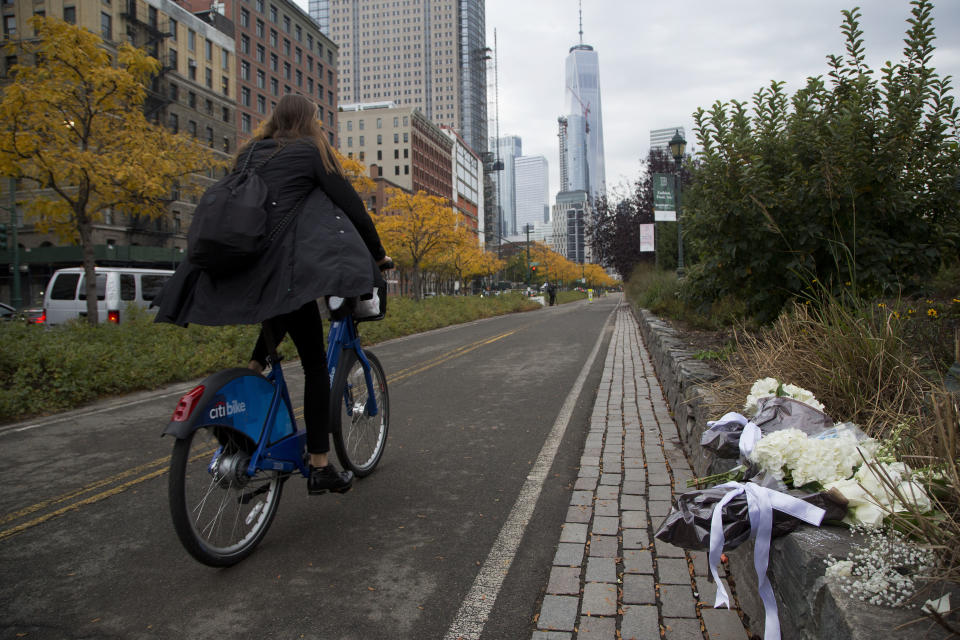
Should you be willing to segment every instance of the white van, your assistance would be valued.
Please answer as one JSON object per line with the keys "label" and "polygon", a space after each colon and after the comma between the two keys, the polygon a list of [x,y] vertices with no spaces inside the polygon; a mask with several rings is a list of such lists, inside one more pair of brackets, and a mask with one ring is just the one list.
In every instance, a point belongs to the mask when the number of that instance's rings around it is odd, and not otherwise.
{"label": "white van", "polygon": [[[164,283],[173,275],[174,271],[166,270],[119,267],[95,267],[98,322],[121,323],[129,304],[147,308],[160,291]],[[87,318],[87,307],[85,279],[82,266],[58,270],[54,273],[45,290],[44,301],[45,324],[51,325],[64,323],[77,318]]]}

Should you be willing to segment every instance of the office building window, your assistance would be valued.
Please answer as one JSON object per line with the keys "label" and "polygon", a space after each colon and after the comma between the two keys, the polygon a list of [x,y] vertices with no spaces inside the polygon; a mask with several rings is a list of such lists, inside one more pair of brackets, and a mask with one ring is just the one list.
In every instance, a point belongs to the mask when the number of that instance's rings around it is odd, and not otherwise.
{"label": "office building window", "polygon": [[259,44],[256,47],[256,60],[260,63],[264,63],[266,58],[265,47]]}
{"label": "office building window", "polygon": [[266,113],[266,98],[262,95],[257,95],[257,108],[259,113],[264,114]]}
{"label": "office building window", "polygon": [[179,120],[178,115],[174,113],[170,113],[168,117],[168,126],[171,131],[175,133],[179,133]]}
{"label": "office building window", "polygon": [[251,68],[249,62],[245,60],[241,61],[240,70],[241,78],[246,81],[250,81],[250,70]]}
{"label": "office building window", "polygon": [[205,49],[205,61],[212,61],[213,57],[213,50],[212,43],[209,39],[204,41]]}
{"label": "office building window", "polygon": [[279,83],[277,78],[272,77],[270,83],[271,81],[271,91],[272,95],[277,96],[279,95]]}
{"label": "office building window", "polygon": [[291,21],[289,17],[284,15],[283,20],[283,28],[284,32],[289,33],[290,33],[291,29]]}
{"label": "office building window", "polygon": [[63,20],[70,24],[76,24],[76,8],[72,6],[65,6],[63,10]]}
{"label": "office building window", "polygon": [[241,128],[242,132],[247,133],[251,133],[251,119],[249,114],[241,114]]}
{"label": "office building window", "polygon": [[262,20],[257,19],[256,22],[255,32],[257,37],[262,38],[264,37],[265,30],[265,26]]}
{"label": "office building window", "polygon": [[229,95],[229,78],[226,76],[221,76],[221,90],[223,95]]}
{"label": "office building window", "polygon": [[169,37],[172,42],[177,42],[177,36],[178,22],[172,18],[168,18],[168,31]]}
{"label": "office building window", "polygon": [[207,87],[212,89],[213,85],[213,75],[212,70],[208,66],[205,70],[205,83]]}
{"label": "office building window", "polygon": [[250,54],[250,40],[248,35],[244,34],[241,37],[241,53],[246,54]]}
{"label": "office building window", "polygon": [[266,76],[264,71],[257,69],[257,87],[263,89],[266,85]]}
{"label": "office building window", "polygon": [[[102,11],[101,16],[101,37],[105,40],[112,41],[112,16]],[[16,20],[15,16],[4,16],[5,26],[5,34],[8,36],[13,36],[16,32]]]}
{"label": "office building window", "polygon": [[229,70],[230,66],[230,53],[226,50],[221,50],[221,68],[225,71]]}
{"label": "office building window", "polygon": [[192,29],[188,29],[188,50],[194,53],[196,45],[196,33]]}
{"label": "office building window", "polygon": [[241,104],[244,106],[250,106],[251,102],[251,93],[249,87],[241,87]]}
{"label": "office building window", "polygon": [[271,22],[276,23],[278,19],[278,11],[276,6],[272,5],[271,4],[269,12],[269,18]]}
{"label": "office building window", "polygon": [[274,53],[270,53],[270,66],[271,70],[275,72],[279,71],[278,55]]}
{"label": "office building window", "polygon": [[244,8],[241,8],[240,15],[240,25],[245,28],[249,27],[250,21],[250,14],[248,10]]}

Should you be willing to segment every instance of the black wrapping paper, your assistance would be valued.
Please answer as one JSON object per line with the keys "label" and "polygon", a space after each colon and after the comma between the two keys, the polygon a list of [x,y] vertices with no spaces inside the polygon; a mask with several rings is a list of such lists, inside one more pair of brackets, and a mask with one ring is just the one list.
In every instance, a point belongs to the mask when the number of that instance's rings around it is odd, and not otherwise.
{"label": "black wrapping paper", "polygon": [[[716,505],[731,488],[712,487],[705,489],[686,492],[677,498],[672,509],[655,533],[657,539],[685,549],[709,551],[711,520]],[[749,538],[751,528],[749,519],[747,497],[745,493],[741,493],[723,507],[722,518],[725,551],[735,548]],[[836,491],[802,495],[790,494],[826,510],[825,521],[839,521],[846,515],[846,500]],[[791,532],[802,522],[798,519],[778,511],[773,511],[772,538]]]}

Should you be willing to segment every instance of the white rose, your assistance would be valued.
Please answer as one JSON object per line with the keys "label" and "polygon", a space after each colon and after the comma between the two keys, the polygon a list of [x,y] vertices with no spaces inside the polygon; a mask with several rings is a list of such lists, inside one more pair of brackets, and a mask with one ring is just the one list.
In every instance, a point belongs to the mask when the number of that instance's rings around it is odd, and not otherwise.
{"label": "white rose", "polygon": [[[931,511],[933,507],[929,496],[923,486],[914,481],[903,481],[898,487],[899,492],[908,503],[912,503],[920,512],[926,512]],[[908,511],[904,504],[898,500],[895,500],[893,507],[895,511]]]}

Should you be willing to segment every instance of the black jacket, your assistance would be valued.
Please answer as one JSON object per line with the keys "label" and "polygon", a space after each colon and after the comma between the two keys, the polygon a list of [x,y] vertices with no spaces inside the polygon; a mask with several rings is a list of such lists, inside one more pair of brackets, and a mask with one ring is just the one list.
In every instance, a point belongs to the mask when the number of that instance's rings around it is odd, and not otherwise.
{"label": "black jacket", "polygon": [[[375,263],[385,255],[379,236],[357,193],[345,179],[324,169],[318,149],[310,141],[302,140],[288,143],[258,171],[270,188],[271,200],[268,228],[273,228],[305,194],[306,199],[285,230],[249,268],[227,275],[214,277],[184,259],[152,305],[160,307],[155,320],[185,326],[189,323],[208,325],[252,324],[298,309],[309,301],[329,295],[352,297],[367,293],[383,282]],[[250,162],[255,165],[268,158],[277,148],[277,140],[258,141]]]}

